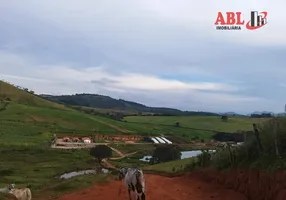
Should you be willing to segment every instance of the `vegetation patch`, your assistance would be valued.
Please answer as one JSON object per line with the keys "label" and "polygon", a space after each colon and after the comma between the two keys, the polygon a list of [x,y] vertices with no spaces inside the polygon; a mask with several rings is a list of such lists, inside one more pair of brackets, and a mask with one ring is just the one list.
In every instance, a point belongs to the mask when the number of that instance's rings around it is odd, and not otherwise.
{"label": "vegetation patch", "polygon": [[180,160],[179,160],[162,163],[146,166],[142,169],[144,170],[148,170],[160,172],[171,173],[176,173],[185,171],[191,167],[196,160],[196,158],[188,158]]}

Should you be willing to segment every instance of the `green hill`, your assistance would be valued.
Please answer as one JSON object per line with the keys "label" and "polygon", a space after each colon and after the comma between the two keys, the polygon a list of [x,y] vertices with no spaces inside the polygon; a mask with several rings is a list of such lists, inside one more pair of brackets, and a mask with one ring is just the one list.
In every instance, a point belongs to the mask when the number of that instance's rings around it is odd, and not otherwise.
{"label": "green hill", "polygon": [[[0,108],[0,143],[4,145],[35,145],[48,140],[48,139],[54,131],[59,135],[68,135],[72,134],[76,136],[82,136],[91,135],[96,132],[102,134],[125,134],[148,135],[172,135],[183,139],[189,141],[194,138],[207,140],[211,139],[215,132],[234,132],[238,130],[252,130],[251,124],[254,122],[261,122],[265,119],[259,119],[243,117],[230,117],[228,122],[222,122],[219,116],[137,116],[125,117],[123,121],[112,119],[96,115],[91,115],[81,111],[72,109],[60,104],[43,99],[39,96],[33,94],[24,89],[20,89],[7,83],[0,81],[0,95],[1,99]],[[174,125],[178,122],[179,126]],[[108,108],[108,101],[106,105]]]}
{"label": "green hill", "polygon": [[63,105],[49,101],[37,96],[38,95],[33,94],[33,92],[26,89],[20,89],[15,86],[12,85],[2,81],[0,81],[0,101],[11,101],[23,104],[34,106],[51,108],[62,109],[67,110],[65,109],[69,109]]}
{"label": "green hill", "polygon": [[59,135],[73,134],[79,136],[90,136],[96,132],[110,134],[130,133],[131,132],[124,127],[124,122],[116,122],[113,120],[98,116],[92,116],[57,103],[46,100],[34,94],[26,89],[22,89],[2,81],[0,81],[0,145],[9,146],[9,145],[16,146],[42,145],[44,143],[50,142],[51,133],[55,132]]}
{"label": "green hill", "polygon": [[183,111],[177,109],[160,107],[151,107],[141,104],[134,102],[121,99],[115,99],[108,96],[101,95],[95,94],[77,94],[73,95],[63,95],[59,96],[47,95],[40,95],[48,100],[63,104],[85,107],[97,108],[97,111],[100,111],[104,113],[109,112],[107,113],[113,112],[122,113],[128,115],[137,115],[138,113],[146,115],[150,114],[163,115],[173,115],[177,116],[181,115],[186,116],[218,116],[218,114],[207,112]]}

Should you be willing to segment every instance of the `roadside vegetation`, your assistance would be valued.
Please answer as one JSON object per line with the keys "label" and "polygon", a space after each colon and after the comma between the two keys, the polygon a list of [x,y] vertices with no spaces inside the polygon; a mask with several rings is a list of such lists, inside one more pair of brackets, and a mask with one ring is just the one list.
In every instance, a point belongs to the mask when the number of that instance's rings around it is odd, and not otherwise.
{"label": "roadside vegetation", "polygon": [[286,169],[286,158],[285,160],[286,152],[286,118],[273,118],[257,127],[255,134],[246,141],[246,143],[237,147],[232,147],[228,146],[224,148],[219,149],[217,153],[214,154],[210,152],[206,151],[202,154],[198,156],[196,166],[205,167],[214,167],[218,169],[227,169],[235,167],[250,168],[260,169],[270,171],[275,171],[281,169]]}

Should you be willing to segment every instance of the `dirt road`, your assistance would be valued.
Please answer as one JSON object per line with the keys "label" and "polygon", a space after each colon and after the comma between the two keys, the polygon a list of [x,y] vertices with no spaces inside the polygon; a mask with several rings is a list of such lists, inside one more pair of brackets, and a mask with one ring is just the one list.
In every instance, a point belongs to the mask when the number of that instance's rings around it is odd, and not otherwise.
{"label": "dirt road", "polygon": [[[182,177],[171,178],[155,175],[147,174],[145,175],[146,183],[146,198],[149,200],[157,200],[161,199],[168,200],[230,200],[248,200],[243,195],[234,191],[223,188],[220,186],[207,183],[202,181],[195,178],[190,175],[186,175]],[[91,200],[96,198],[98,200],[128,200],[128,194],[124,184],[117,180],[113,180],[106,185],[96,185],[82,191],[77,192],[65,195],[59,198],[58,200]],[[121,187],[121,192],[118,199],[118,194]]]}

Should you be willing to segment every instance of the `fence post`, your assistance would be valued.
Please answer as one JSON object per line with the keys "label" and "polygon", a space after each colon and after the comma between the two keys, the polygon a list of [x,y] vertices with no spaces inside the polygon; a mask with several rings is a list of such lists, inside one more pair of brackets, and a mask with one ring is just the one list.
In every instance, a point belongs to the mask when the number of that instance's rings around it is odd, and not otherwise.
{"label": "fence post", "polygon": [[258,144],[260,152],[264,151],[263,150],[263,147],[261,142],[260,135],[257,125],[254,123],[253,122],[253,127],[256,139],[257,139]]}
{"label": "fence post", "polygon": [[280,157],[278,145],[278,134],[279,122],[277,118],[275,116],[274,119],[274,140],[275,144],[276,156],[279,157]]}

